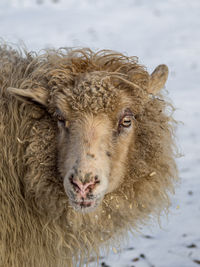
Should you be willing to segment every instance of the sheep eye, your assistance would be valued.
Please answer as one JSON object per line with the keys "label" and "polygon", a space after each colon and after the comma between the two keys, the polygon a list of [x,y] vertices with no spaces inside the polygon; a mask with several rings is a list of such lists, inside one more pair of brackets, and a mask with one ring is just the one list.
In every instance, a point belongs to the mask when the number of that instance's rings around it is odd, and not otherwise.
{"label": "sheep eye", "polygon": [[128,108],[126,109],[125,109],[119,120],[118,127],[118,134],[120,134],[123,129],[127,128],[127,129],[131,127],[133,119],[134,119],[134,115],[132,111],[130,111],[132,110]]}
{"label": "sheep eye", "polygon": [[58,114],[57,119],[59,122],[63,122],[64,124],[65,120],[61,115],[60,117]]}
{"label": "sheep eye", "polygon": [[59,123],[63,124],[63,126],[66,122],[66,121],[62,114],[60,110],[57,109],[55,113],[55,116]]}
{"label": "sheep eye", "polygon": [[131,117],[129,116],[124,117],[121,121],[120,124],[120,125],[126,128],[130,127],[132,123]]}
{"label": "sheep eye", "polygon": [[65,123],[65,118],[60,114],[56,114],[56,119],[61,123]]}

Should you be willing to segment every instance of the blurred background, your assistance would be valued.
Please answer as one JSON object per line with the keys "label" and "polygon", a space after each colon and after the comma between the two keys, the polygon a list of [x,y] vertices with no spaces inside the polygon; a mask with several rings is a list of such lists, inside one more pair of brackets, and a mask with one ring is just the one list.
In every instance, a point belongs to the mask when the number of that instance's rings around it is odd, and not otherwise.
{"label": "blurred background", "polygon": [[93,49],[111,49],[124,53],[129,56],[137,56],[140,63],[146,66],[150,73],[157,65],[162,63],[167,64],[170,70],[169,78],[166,87],[168,94],[177,109],[175,113],[175,118],[183,123],[179,124],[177,132],[177,141],[179,150],[184,156],[177,160],[180,172],[181,184],[177,188],[176,194],[172,199],[172,206],[168,218],[163,217],[161,221],[161,228],[157,225],[141,229],[141,233],[136,236],[130,236],[128,244],[121,244],[121,249],[116,249],[108,255],[102,255],[100,265],[106,267],[194,267],[200,265],[200,122],[200,0],[85,0],[0,0],[0,39],[13,44],[24,43],[28,50],[40,51],[45,48],[74,47],[89,47]]}

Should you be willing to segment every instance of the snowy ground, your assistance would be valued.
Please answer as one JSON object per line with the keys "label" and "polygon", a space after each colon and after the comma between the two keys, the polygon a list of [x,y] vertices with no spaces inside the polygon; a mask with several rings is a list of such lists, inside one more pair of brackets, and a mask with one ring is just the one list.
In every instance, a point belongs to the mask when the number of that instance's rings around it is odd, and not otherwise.
{"label": "snowy ground", "polygon": [[29,49],[37,50],[47,47],[74,46],[88,46],[92,48],[107,48],[138,56],[141,63],[147,66],[150,72],[160,63],[164,63],[169,66],[170,74],[167,86],[170,97],[177,108],[176,118],[185,124],[179,126],[178,135],[178,141],[181,152],[186,156],[178,160],[182,184],[177,190],[169,217],[162,220],[162,230],[157,225],[151,229],[143,229],[144,234],[137,237],[130,237],[130,243],[121,249],[121,253],[111,252],[110,256],[105,256],[101,261],[101,266],[124,267],[194,267],[200,265],[200,135],[200,27],[200,0],[194,0],[88,0],[65,0],[56,2],[56,0],[0,0],[0,37],[7,41],[15,43],[22,39]]}

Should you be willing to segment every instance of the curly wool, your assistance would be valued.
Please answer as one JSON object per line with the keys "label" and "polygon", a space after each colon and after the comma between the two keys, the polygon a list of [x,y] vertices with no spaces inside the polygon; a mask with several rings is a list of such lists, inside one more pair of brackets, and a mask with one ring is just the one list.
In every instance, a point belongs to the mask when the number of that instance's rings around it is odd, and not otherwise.
{"label": "curly wool", "polygon": [[[139,65],[136,57],[130,58],[118,53],[105,50],[95,53],[88,49],[74,50],[67,49],[46,51],[43,55],[18,51],[3,44],[0,48],[0,138],[1,153],[0,162],[0,199],[1,203],[0,216],[0,266],[8,267],[31,266],[44,266],[53,267],[72,266],[78,263],[81,265],[89,260],[92,254],[96,254],[98,260],[100,247],[109,245],[121,240],[129,230],[136,230],[142,225],[159,216],[163,210],[167,211],[170,204],[169,193],[173,193],[174,185],[177,180],[177,171],[175,161],[175,148],[173,139],[174,121],[171,114],[167,110],[171,106],[160,94],[158,98],[149,96],[146,90],[149,82],[149,75],[143,66]],[[126,167],[125,182],[113,192],[106,195],[102,203],[95,211],[85,214],[78,213],[69,205],[57,167],[57,125],[50,115],[54,112],[52,102],[62,94],[62,90],[68,88],[68,97],[72,110],[82,112],[86,110],[96,113],[102,110],[109,112],[117,103],[116,89],[128,92],[133,98],[132,108],[136,116],[135,138],[129,151]],[[6,90],[9,86],[20,88],[43,88],[50,91],[49,105],[47,111],[38,105],[23,103],[8,95]],[[78,88],[74,82],[74,77],[81,77]],[[82,96],[82,86],[86,93]]]}

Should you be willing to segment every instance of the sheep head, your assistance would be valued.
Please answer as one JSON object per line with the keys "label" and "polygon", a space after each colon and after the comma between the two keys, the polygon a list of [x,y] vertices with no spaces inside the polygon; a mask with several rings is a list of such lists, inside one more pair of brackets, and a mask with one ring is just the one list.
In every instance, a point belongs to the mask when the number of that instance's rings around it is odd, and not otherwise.
{"label": "sheep head", "polygon": [[[74,75],[66,75],[66,80],[61,79],[62,75],[58,74],[54,71],[49,74],[48,88],[43,87],[25,88],[27,89],[8,88],[8,91],[23,101],[37,103],[45,107],[51,116],[53,120],[57,120],[58,130],[58,140],[57,144],[58,158],[57,163],[58,169],[62,177],[64,189],[68,197],[70,203],[77,211],[88,212],[93,210],[100,205],[105,195],[113,192],[118,189],[121,184],[126,182],[126,175],[131,175],[132,169],[130,165],[130,153],[132,159],[135,148],[135,131],[137,127],[137,123],[136,116],[143,110],[145,105],[149,100],[149,94],[157,94],[161,88],[163,88],[167,78],[168,70],[165,65],[159,65],[152,74],[148,76],[147,72],[142,73],[138,72],[131,74],[132,78],[127,78],[125,74],[117,73],[110,73],[106,71],[98,71],[81,73]],[[146,83],[144,87],[137,81],[145,76]],[[123,87],[120,86],[124,83]]]}

